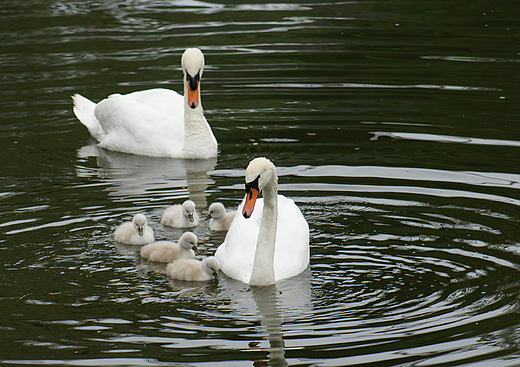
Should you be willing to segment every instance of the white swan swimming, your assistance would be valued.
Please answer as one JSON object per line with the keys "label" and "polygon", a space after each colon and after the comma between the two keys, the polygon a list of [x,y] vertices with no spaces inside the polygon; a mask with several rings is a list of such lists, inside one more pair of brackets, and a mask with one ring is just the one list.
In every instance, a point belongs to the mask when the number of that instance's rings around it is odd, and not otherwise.
{"label": "white swan swimming", "polygon": [[168,226],[176,228],[189,228],[197,226],[199,223],[199,217],[196,211],[195,212],[196,204],[191,200],[187,200],[181,205],[173,205],[165,209],[165,210],[161,219],[161,223]]}
{"label": "white swan swimming", "polygon": [[[239,214],[235,216],[224,241],[216,251],[215,256],[220,261],[220,268],[227,276],[255,286],[270,285],[281,279],[291,277],[301,273],[306,269],[309,263],[310,252],[309,247],[309,230],[308,225],[301,212],[292,199],[277,194],[278,180],[276,174],[275,166],[266,158],[256,158],[250,162],[246,170],[246,196],[238,208]],[[263,192],[263,199],[257,199],[259,192]]]}
{"label": "white swan swimming", "polygon": [[115,151],[148,156],[193,159],[203,159],[217,156],[217,142],[210,127],[204,116],[201,102],[200,83],[204,66],[204,56],[198,48],[188,48],[182,55],[181,63],[184,75],[184,97],[174,91],[160,88],[140,91],[124,95],[118,94],[111,95],[97,104],[78,94],[73,95],[74,112],[80,122],[86,126],[92,136],[98,140],[100,147]]}
{"label": "white swan swimming", "polygon": [[223,204],[219,202],[214,202],[216,203],[211,204],[208,210],[208,215],[206,220],[210,219],[209,228],[214,231],[227,231],[236,214],[236,211],[229,211],[227,212]]}
{"label": "white swan swimming", "polygon": [[152,228],[147,225],[147,221],[146,217],[142,214],[136,214],[133,218],[132,222],[126,222],[122,224],[117,227],[114,233],[114,240],[120,243],[134,245],[145,245],[154,242],[154,233]]}
{"label": "white swan swimming", "polygon": [[194,259],[182,259],[174,261],[168,264],[166,268],[166,272],[172,279],[188,281],[203,281],[210,280],[217,277],[217,274],[220,266],[218,260],[214,257],[208,257],[201,261]]}
{"label": "white swan swimming", "polygon": [[147,259],[152,262],[169,262],[180,259],[194,259],[198,247],[196,247],[198,240],[196,235],[191,232],[185,232],[180,238],[178,243],[167,241],[157,241],[142,247],[140,253],[142,257]]}

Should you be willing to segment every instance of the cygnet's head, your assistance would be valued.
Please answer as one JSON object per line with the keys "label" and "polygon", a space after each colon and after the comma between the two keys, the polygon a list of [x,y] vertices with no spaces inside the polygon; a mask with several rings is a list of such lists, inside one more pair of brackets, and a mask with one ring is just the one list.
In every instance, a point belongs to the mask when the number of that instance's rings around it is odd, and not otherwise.
{"label": "cygnet's head", "polygon": [[144,232],[144,230],[147,224],[147,220],[145,216],[142,214],[136,214],[133,219],[133,224],[136,231],[139,235],[139,236],[143,236]]}
{"label": "cygnet's head", "polygon": [[210,256],[212,257],[208,257],[203,260],[201,266],[202,266],[202,270],[209,274],[211,274],[215,279],[218,275],[218,272],[220,268],[220,264],[217,258]]}
{"label": "cygnet's head", "polygon": [[198,237],[192,232],[185,232],[181,237],[179,240],[179,244],[184,248],[189,250],[192,249],[196,254],[197,250]]}
{"label": "cygnet's head", "polygon": [[195,203],[191,200],[186,200],[182,205],[182,207],[183,215],[188,218],[190,222],[194,222],[194,218],[195,208],[196,207]]}
{"label": "cygnet's head", "polygon": [[211,204],[208,210],[208,215],[207,219],[220,219],[226,216],[226,210],[223,204],[219,202],[214,202],[216,203]]}

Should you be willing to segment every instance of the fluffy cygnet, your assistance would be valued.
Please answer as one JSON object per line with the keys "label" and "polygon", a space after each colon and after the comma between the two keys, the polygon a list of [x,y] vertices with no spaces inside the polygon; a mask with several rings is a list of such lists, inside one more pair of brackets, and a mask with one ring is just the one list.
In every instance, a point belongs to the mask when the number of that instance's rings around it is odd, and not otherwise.
{"label": "fluffy cygnet", "polygon": [[166,208],[161,219],[161,223],[168,226],[178,228],[189,228],[197,226],[199,223],[199,216],[195,210],[196,204],[191,200],[187,200],[181,205],[174,205]]}
{"label": "fluffy cygnet", "polygon": [[194,259],[180,259],[168,264],[166,268],[166,272],[172,279],[188,281],[203,281],[210,280],[217,277],[217,274],[220,267],[219,261],[214,257],[208,257],[201,261]]}
{"label": "fluffy cygnet", "polygon": [[134,245],[145,245],[154,242],[154,234],[153,229],[148,226],[146,217],[142,214],[136,214],[134,217],[132,222],[126,222],[117,227],[114,233],[114,240],[120,243]]}
{"label": "fluffy cygnet", "polygon": [[223,204],[219,202],[214,202],[216,203],[211,204],[208,210],[209,213],[206,219],[210,219],[209,226],[211,230],[216,231],[227,231],[236,214],[236,211],[231,211],[227,212]]}
{"label": "fluffy cygnet", "polygon": [[180,238],[178,243],[167,241],[158,241],[147,245],[142,248],[140,253],[142,257],[154,262],[169,262],[180,259],[191,259],[195,258],[195,253],[197,250],[196,246],[198,241],[197,236],[191,232],[185,232]]}

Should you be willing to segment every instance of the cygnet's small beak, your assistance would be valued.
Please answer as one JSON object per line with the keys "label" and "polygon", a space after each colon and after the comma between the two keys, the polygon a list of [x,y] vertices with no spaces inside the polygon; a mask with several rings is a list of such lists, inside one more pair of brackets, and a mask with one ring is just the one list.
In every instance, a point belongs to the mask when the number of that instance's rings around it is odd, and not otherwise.
{"label": "cygnet's small beak", "polygon": [[212,214],[208,214],[205,219],[206,220],[210,220],[212,218],[211,215]]}
{"label": "cygnet's small beak", "polygon": [[194,254],[199,254],[198,249],[199,248],[195,245],[193,245],[192,250],[196,253]]}
{"label": "cygnet's small beak", "polygon": [[188,213],[188,218],[190,222],[194,222],[194,216],[191,212],[189,215]]}
{"label": "cygnet's small beak", "polygon": [[139,235],[139,236],[143,236],[144,234],[144,227],[139,226],[137,229],[137,231]]}

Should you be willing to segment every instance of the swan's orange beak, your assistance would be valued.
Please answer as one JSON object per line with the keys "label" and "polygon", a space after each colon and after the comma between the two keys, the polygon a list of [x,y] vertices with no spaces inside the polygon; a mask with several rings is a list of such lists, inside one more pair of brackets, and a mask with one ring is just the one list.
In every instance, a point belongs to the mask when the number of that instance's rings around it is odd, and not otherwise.
{"label": "swan's orange beak", "polygon": [[254,208],[259,192],[259,190],[255,188],[248,188],[250,189],[246,191],[246,196],[245,201],[242,212],[243,216],[247,219],[248,218],[252,215]]}
{"label": "swan's orange beak", "polygon": [[199,90],[198,86],[199,82],[197,82],[197,88],[194,90],[192,90],[190,86],[188,89],[188,105],[193,109],[197,107],[199,103]]}
{"label": "swan's orange beak", "polygon": [[190,108],[195,109],[199,104],[200,98],[199,94],[200,90],[199,86],[200,82],[200,70],[195,76],[191,76],[187,71],[186,74],[186,82],[188,85],[188,93],[187,91],[188,97],[188,104]]}

